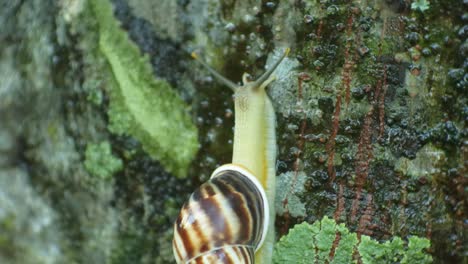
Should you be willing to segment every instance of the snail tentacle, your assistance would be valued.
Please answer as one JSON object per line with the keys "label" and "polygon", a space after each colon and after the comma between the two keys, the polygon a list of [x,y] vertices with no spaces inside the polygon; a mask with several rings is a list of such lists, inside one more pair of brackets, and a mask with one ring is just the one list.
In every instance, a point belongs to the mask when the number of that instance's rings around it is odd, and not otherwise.
{"label": "snail tentacle", "polygon": [[238,85],[226,78],[220,74],[215,70],[211,67],[205,62],[203,60],[199,59],[198,55],[194,52],[191,53],[192,58],[193,58],[198,62],[222,83],[227,86],[233,91],[235,92],[235,90],[240,86]]}
{"label": "snail tentacle", "polygon": [[289,48],[286,48],[283,54],[268,70],[255,81],[253,86],[256,87],[258,87],[269,78],[269,77],[275,70],[280,64],[287,55],[289,54],[290,50]]}

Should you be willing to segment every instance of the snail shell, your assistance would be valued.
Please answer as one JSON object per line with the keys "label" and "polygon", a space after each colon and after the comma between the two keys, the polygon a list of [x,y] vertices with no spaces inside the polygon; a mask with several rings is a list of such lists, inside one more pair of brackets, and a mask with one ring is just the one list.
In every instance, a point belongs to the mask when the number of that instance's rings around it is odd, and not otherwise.
{"label": "snail shell", "polygon": [[228,164],[220,167],[214,171],[209,181],[201,185],[190,197],[188,202],[183,206],[174,226],[174,233],[173,248],[177,263],[181,264],[198,263],[254,263],[254,253],[262,244],[267,232],[269,220],[269,207],[265,192],[257,179],[246,169],[238,165]]}

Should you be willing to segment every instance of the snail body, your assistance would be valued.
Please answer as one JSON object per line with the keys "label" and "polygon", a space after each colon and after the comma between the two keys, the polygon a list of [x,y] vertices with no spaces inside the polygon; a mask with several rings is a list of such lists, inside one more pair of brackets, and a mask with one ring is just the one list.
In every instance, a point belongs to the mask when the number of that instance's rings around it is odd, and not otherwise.
{"label": "snail body", "polygon": [[235,121],[233,155],[232,164],[223,165],[214,171],[209,181],[203,184],[190,196],[189,201],[185,203],[174,225],[173,251],[178,264],[205,263],[234,263],[238,264],[257,263],[271,263],[271,259],[274,239],[274,225],[275,167],[276,157],[275,116],[273,107],[265,91],[266,86],[274,80],[272,73],[288,53],[288,48],[281,58],[266,72],[257,81],[248,81],[247,74],[243,75],[243,85],[239,86],[220,75],[205,63],[197,58],[196,53],[191,55],[196,59],[218,79],[234,91],[235,111]]}

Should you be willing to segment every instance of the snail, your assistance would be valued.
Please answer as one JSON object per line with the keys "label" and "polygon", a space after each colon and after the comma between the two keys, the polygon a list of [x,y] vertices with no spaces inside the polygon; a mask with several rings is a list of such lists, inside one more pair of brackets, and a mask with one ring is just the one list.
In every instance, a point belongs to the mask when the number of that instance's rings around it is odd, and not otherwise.
{"label": "snail", "polygon": [[234,263],[239,264],[246,263],[271,263],[272,250],[274,239],[274,220],[275,214],[273,204],[275,193],[275,165],[276,157],[275,116],[274,110],[265,90],[266,86],[275,79],[273,72],[289,52],[289,47],[281,57],[260,77],[255,81],[249,81],[246,72],[242,77],[243,85],[239,86],[222,76],[192,53],[192,57],[200,63],[221,82],[233,90],[235,105],[235,126],[232,164],[222,165],[213,172],[209,181],[203,184],[190,196],[189,201],[184,204],[174,225],[173,249],[175,258],[178,264],[207,263]]}

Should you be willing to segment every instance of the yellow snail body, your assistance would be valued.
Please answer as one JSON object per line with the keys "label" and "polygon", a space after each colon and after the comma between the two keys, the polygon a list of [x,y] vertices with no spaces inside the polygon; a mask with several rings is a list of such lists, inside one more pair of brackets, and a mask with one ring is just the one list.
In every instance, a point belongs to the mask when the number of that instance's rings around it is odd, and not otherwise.
{"label": "yellow snail body", "polygon": [[232,164],[223,165],[214,171],[209,181],[203,184],[190,196],[189,201],[185,203],[174,225],[173,249],[175,258],[178,264],[213,263],[226,263],[245,264],[249,263],[270,264],[274,240],[274,225],[275,213],[274,209],[276,145],[274,110],[265,90],[266,86],[275,79],[271,74],[289,52],[287,48],[282,57],[266,72],[257,81],[248,81],[247,74],[243,74],[243,85],[239,86],[223,77],[202,61],[195,54],[191,55],[204,66],[218,79],[234,91],[235,109],[235,121],[233,155]]}

